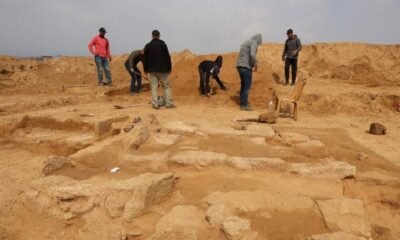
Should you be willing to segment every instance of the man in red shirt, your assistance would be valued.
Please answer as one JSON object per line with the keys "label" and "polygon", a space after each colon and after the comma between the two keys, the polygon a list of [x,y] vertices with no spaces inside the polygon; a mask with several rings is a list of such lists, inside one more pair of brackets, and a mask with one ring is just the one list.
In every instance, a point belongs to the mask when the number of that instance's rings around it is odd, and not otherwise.
{"label": "man in red shirt", "polygon": [[[103,27],[99,29],[99,35],[95,36],[90,42],[88,46],[89,50],[95,57],[94,57],[97,69],[98,79],[99,85],[106,85],[113,86],[111,77],[111,73],[110,69],[109,64],[112,60],[111,54],[110,53],[109,42],[107,38],[105,38],[106,31]],[[103,83],[103,69],[106,77],[107,83]]]}

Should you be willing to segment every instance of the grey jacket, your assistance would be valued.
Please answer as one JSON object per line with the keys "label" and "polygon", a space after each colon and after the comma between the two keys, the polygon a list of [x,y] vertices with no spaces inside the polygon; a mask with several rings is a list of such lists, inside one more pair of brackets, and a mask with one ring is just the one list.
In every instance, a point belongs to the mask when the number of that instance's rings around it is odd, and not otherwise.
{"label": "grey jacket", "polygon": [[253,36],[253,37],[242,44],[240,50],[236,66],[238,67],[242,67],[246,68],[251,69],[256,65],[257,65],[257,57],[256,59],[257,52],[257,47],[262,44],[262,36],[261,34],[257,34]]}
{"label": "grey jacket", "polygon": [[[285,45],[282,56],[285,57],[293,59],[297,59],[300,51],[302,50],[302,47],[300,39],[299,39],[296,34],[295,37],[291,39],[290,38],[286,40]],[[297,50],[297,53],[295,54],[292,53],[296,50]]]}

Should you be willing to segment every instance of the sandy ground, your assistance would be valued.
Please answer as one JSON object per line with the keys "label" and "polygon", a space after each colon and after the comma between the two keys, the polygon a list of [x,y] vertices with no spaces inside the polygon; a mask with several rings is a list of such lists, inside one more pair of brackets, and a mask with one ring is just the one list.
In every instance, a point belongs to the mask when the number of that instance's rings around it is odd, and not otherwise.
{"label": "sandy ground", "polygon": [[[280,60],[281,45],[267,44],[259,48],[260,71],[256,73],[249,99],[255,111],[247,112],[239,111],[238,102],[239,79],[235,66],[236,53],[225,54],[221,78],[230,88],[227,92],[216,89],[212,98],[199,97],[197,66],[202,59],[213,59],[217,55],[197,56],[188,51],[173,54],[174,69],[171,75],[172,90],[177,109],[151,109],[148,81],[144,81],[144,91],[136,96],[129,96],[129,78],[123,66],[126,56],[117,56],[111,65],[115,88],[97,86],[94,63],[90,57],[65,57],[43,61],[14,59],[6,56],[0,57],[0,206],[0,239],[233,239],[305,239],[313,235],[337,232],[346,232],[362,239],[400,239],[400,46],[386,46],[351,43],[321,44],[305,46],[299,62],[300,76],[308,80],[302,96],[298,122],[284,115],[273,125],[247,122],[239,123],[232,120],[239,118],[256,118],[267,110],[267,104],[274,90],[280,96],[288,96],[293,88],[282,86],[283,64]],[[57,169],[49,175],[98,184],[110,181],[129,179],[145,173],[174,173],[175,179],[172,190],[157,203],[146,205],[143,211],[131,221],[126,221],[120,216],[108,216],[98,204],[91,210],[67,220],[55,216],[51,211],[62,200],[51,198],[52,204],[40,197],[51,188],[41,187],[32,199],[30,193],[36,182],[49,178],[41,176],[45,160],[52,155],[68,157],[74,162],[74,167]],[[204,198],[215,192],[229,193],[242,192],[243,199],[231,200],[249,205],[250,210],[238,208],[235,215],[251,223],[251,227],[232,236],[224,223],[212,224],[208,216],[211,206]],[[332,169],[308,175],[296,174],[288,170],[294,164],[322,163],[324,158],[347,163],[356,168],[356,173],[349,177],[326,176]],[[318,203],[333,199],[356,199],[361,201],[365,214],[348,213],[332,225]],[[285,167],[257,166],[246,168],[207,158],[205,152],[248,158],[279,158],[285,162]],[[143,125],[149,125],[150,138],[140,143],[137,150],[124,147],[131,137],[121,129],[134,125],[133,132]],[[188,227],[187,222],[197,222],[195,213],[173,218],[162,236],[161,223],[176,207],[190,205],[199,211],[198,223]],[[155,153],[166,154],[166,162],[146,162],[126,164],[127,159]],[[261,200],[255,194],[261,192],[261,199],[271,195],[286,196],[277,201],[287,207],[259,206]],[[387,135],[381,136],[368,134],[369,126],[373,121],[386,125]],[[178,139],[172,143],[156,144],[153,137],[161,133]],[[173,160],[188,151],[197,151],[203,156],[194,163],[188,154],[181,162]],[[302,150],[298,145],[305,137],[307,142],[318,141],[322,146]],[[169,130],[169,124],[183,124],[194,132]],[[302,209],[301,201],[292,200],[302,196],[312,202],[310,209]],[[358,231],[359,227],[342,227],[357,222],[367,223],[370,229]],[[87,200],[82,197],[70,198],[69,204],[81,204]],[[109,170],[117,165],[122,168],[117,174],[111,174]],[[64,213],[73,213],[73,205],[62,208]],[[134,117],[142,117],[142,122],[131,124]],[[103,130],[100,124],[110,122],[110,128]],[[296,134],[297,140],[289,139],[286,134]],[[276,133],[267,136],[265,126]],[[250,134],[250,126],[258,130]],[[124,106],[117,110],[114,105]]]}

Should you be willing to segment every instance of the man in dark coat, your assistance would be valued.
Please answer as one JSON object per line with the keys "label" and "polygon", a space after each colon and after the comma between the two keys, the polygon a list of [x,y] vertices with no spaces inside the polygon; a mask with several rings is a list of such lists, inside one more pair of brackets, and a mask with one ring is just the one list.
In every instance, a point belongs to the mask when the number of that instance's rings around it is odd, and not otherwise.
{"label": "man in dark coat", "polygon": [[209,98],[212,89],[210,87],[210,77],[212,76],[217,82],[222,90],[226,91],[228,90],[220,79],[219,76],[222,67],[222,63],[223,59],[222,56],[218,56],[215,61],[207,60],[202,61],[199,65],[198,67],[200,78],[200,87],[201,95],[204,96],[208,96]]}

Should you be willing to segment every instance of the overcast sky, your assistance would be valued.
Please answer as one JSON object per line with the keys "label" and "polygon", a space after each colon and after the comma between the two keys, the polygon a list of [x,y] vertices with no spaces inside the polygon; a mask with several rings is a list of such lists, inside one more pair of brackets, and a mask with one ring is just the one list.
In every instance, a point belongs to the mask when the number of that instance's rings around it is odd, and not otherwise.
{"label": "overcast sky", "polygon": [[374,43],[400,44],[400,0],[235,0],[115,0],[0,0],[0,54],[23,56],[52,55],[88,55],[87,44],[101,26],[107,28],[112,53],[117,54],[129,52],[134,49],[142,48],[149,40],[152,29],[160,29],[162,39],[166,41],[171,51],[178,51],[188,48],[197,53],[216,53],[236,51],[242,42],[256,33],[262,33],[264,42],[284,42],[287,28],[293,28],[304,43],[322,42],[351,41]]}

